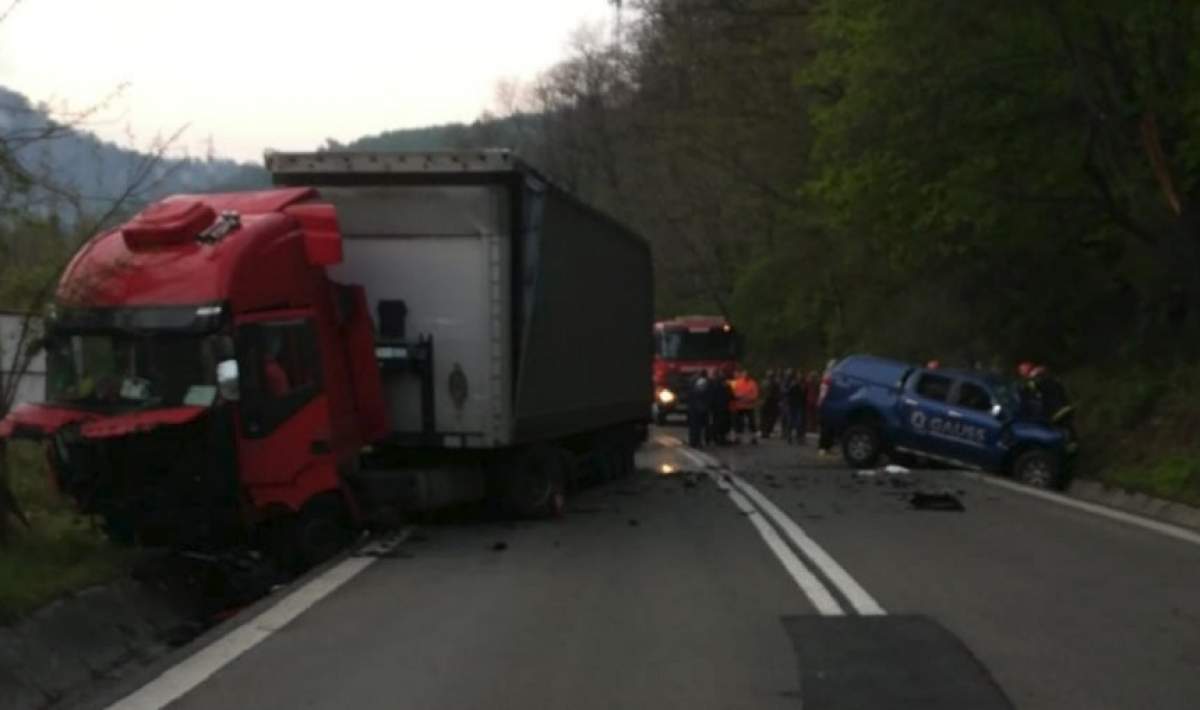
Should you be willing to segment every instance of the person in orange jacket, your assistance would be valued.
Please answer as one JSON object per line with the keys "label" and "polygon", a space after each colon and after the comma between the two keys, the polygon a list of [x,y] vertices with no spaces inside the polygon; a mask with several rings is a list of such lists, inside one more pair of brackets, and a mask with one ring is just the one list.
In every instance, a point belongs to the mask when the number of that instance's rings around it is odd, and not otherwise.
{"label": "person in orange jacket", "polygon": [[735,442],[740,444],[743,431],[748,427],[751,443],[758,444],[758,435],[755,414],[759,399],[759,386],[746,370],[740,369],[732,382],[733,398],[731,405],[734,416]]}

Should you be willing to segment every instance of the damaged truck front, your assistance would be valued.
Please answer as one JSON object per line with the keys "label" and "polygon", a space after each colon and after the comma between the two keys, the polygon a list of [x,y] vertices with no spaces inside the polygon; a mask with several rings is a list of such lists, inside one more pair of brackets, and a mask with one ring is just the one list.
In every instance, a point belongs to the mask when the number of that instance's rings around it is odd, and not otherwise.
{"label": "damaged truck front", "polygon": [[[262,523],[288,521],[285,543],[292,546],[299,535],[312,554],[322,555],[338,543],[325,520],[303,514],[339,497],[338,468],[350,453],[385,429],[362,290],[328,282],[322,267],[340,254],[333,208],[317,201],[313,189],[294,189],[252,193],[170,198],[147,209],[122,227],[97,235],[77,253],[62,275],[43,339],[48,368],[46,402],[18,406],[0,425],[0,436],[44,439],[51,470],[60,489],[76,501],[81,512],[98,517],[109,536],[120,542],[205,549],[259,541],[278,530]],[[322,387],[322,373],[347,373]]]}

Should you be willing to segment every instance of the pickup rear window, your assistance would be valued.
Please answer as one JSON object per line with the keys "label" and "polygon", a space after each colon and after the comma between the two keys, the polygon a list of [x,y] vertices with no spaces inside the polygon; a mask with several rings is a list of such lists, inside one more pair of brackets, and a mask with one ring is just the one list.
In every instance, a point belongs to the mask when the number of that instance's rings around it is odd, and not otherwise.
{"label": "pickup rear window", "polygon": [[958,392],[957,401],[959,405],[965,408],[985,412],[991,409],[992,401],[991,395],[983,387],[971,382],[962,382]]}
{"label": "pickup rear window", "polygon": [[922,373],[919,378],[916,384],[915,389],[916,394],[927,399],[944,402],[947,400],[952,385],[952,381],[949,377],[928,373]]}

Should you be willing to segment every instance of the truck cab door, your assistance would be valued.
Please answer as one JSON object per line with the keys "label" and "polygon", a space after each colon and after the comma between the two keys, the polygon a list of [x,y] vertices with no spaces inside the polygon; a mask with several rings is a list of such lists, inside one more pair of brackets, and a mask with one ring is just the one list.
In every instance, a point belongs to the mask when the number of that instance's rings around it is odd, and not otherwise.
{"label": "truck cab door", "polygon": [[312,477],[307,475],[315,468],[336,469],[328,401],[324,392],[315,321],[311,313],[290,311],[239,321],[237,328],[237,343],[241,389],[239,408],[239,457],[242,479],[257,504],[280,502],[296,508],[317,491],[310,490]]}
{"label": "truck cab door", "polygon": [[907,384],[900,394],[899,411],[900,416],[899,431],[895,442],[897,446],[933,456],[949,457],[943,442],[934,433],[932,423],[944,421],[947,417],[949,398],[954,382],[951,377],[931,371],[919,371],[911,375]]}
{"label": "truck cab door", "polygon": [[943,428],[947,441],[958,453],[955,457],[965,462],[985,468],[992,468],[1004,455],[999,443],[1004,424],[992,411],[1000,403],[984,385],[968,380],[959,380],[951,393],[950,404],[947,413],[949,420]]}

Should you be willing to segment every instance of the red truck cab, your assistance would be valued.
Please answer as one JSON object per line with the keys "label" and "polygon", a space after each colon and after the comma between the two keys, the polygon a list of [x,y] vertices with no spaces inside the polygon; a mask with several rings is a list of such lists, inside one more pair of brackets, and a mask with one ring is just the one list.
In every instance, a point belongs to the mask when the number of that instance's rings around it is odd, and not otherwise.
{"label": "red truck cab", "polygon": [[61,278],[45,339],[48,362],[47,401],[17,408],[0,425],[0,436],[45,438],[56,481],[88,513],[98,516],[111,536],[131,542],[199,547],[224,545],[271,528],[269,521],[287,521],[289,537],[311,552],[329,547],[330,515],[355,516],[356,504],[342,487],[339,471],[353,465],[362,447],[388,431],[370,318],[362,289],[331,282],[324,267],[341,261],[341,239],[333,207],[320,201],[311,187],[234,194],[172,197],[149,207],[124,226],[98,235],[77,253]]}
{"label": "red truck cab", "polygon": [[736,368],[742,352],[741,338],[726,318],[718,316],[681,316],[669,320],[659,321],[654,324],[654,340],[655,354],[653,362],[653,416],[658,425],[665,424],[671,414],[684,408],[688,382],[698,372],[729,371]]}

